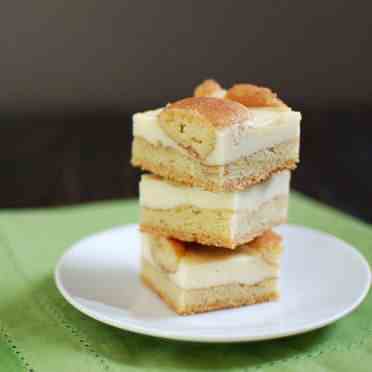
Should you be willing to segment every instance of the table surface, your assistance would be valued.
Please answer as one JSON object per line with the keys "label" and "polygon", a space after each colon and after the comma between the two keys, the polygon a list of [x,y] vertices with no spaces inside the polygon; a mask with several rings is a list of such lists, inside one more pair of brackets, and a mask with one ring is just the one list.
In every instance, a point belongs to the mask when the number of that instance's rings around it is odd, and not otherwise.
{"label": "table surface", "polygon": [[[138,219],[137,202],[119,200],[75,207],[32,210],[9,210],[0,212],[0,271],[2,275],[0,282],[1,303],[0,308],[0,370],[5,372],[22,370],[40,372],[80,371],[193,370],[197,371],[214,370],[245,371],[249,370],[282,371],[310,370],[315,371],[369,371],[372,360],[372,298],[369,294],[363,304],[349,316],[325,328],[302,335],[273,341],[250,343],[213,345],[170,341],[130,333],[101,324],[81,314],[64,301],[56,289],[53,279],[53,269],[58,259],[73,242],[89,234],[116,226],[134,222]],[[355,246],[372,262],[372,228],[366,224],[315,202],[296,193],[292,193],[290,205],[290,222],[316,228],[333,234]]]}

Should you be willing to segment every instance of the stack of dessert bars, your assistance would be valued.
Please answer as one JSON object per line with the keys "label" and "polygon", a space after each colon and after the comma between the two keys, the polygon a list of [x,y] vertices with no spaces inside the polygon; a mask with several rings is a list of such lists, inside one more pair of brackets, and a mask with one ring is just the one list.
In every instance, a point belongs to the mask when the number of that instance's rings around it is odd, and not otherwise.
{"label": "stack of dessert bars", "polygon": [[278,283],[282,250],[282,237],[270,229],[287,221],[290,174],[299,161],[299,147],[301,114],[291,109],[269,89],[249,84],[237,84],[225,91],[216,81],[206,80],[195,89],[194,96],[171,103],[162,108],[135,114],[133,118],[133,131],[132,164],[152,173],[143,175],[140,182],[140,223],[142,251],[141,274],[144,282],[179,314],[189,314],[264,302],[278,299],[280,294]]}

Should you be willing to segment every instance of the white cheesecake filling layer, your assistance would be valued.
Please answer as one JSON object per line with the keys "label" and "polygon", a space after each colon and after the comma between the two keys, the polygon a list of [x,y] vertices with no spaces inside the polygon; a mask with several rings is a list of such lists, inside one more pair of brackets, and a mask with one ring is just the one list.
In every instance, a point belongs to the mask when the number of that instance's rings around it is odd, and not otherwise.
{"label": "white cheesecake filling layer", "polygon": [[286,195],[289,193],[290,175],[290,171],[283,171],[273,175],[268,181],[254,185],[244,191],[222,192],[211,192],[198,188],[175,184],[149,175],[143,175],[140,182],[140,205],[147,208],[156,209],[168,209],[175,208],[179,206],[188,205],[203,209],[227,209],[235,211],[243,210],[248,211],[254,210],[264,203],[269,201],[278,196]]}
{"label": "white cheesecake filling layer", "polygon": [[180,258],[178,269],[175,273],[167,273],[160,268],[154,260],[151,253],[151,243],[146,234],[142,234],[142,252],[143,258],[163,272],[167,274],[169,280],[182,289],[196,289],[238,283],[249,285],[254,285],[261,282],[266,279],[278,277],[279,268],[269,264],[259,257],[233,251],[229,252],[222,257],[218,254],[216,258],[208,254],[208,259],[201,254],[194,253],[188,254]]}
{"label": "white cheesecake filling layer", "polygon": [[230,236],[232,240],[239,240],[239,241],[251,233],[264,230],[271,228],[279,223],[283,223],[287,221],[288,209],[288,195],[278,195],[283,200],[278,206],[276,202],[279,199],[274,199],[266,203],[263,203],[252,211],[243,211],[232,214],[231,218],[229,222]]}
{"label": "white cheesecake filling layer", "polygon": [[[216,129],[216,144],[213,150],[203,162],[208,165],[224,165],[230,163],[264,149],[299,138],[300,134],[300,128],[301,114],[295,111],[269,108],[249,108],[251,113],[250,119],[242,124],[220,129]],[[188,152],[170,138],[166,134],[159,125],[158,116],[162,109],[159,109],[133,114],[133,134],[142,138],[155,145],[160,144],[164,146],[174,148],[188,156]]]}

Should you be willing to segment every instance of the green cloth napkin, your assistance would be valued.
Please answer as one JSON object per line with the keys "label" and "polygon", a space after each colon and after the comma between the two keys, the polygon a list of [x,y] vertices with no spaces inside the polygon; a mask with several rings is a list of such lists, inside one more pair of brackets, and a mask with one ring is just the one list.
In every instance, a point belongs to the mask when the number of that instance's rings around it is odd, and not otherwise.
{"label": "green cloth napkin", "polygon": [[[137,221],[138,211],[136,202],[117,201],[66,208],[0,212],[0,371],[68,372],[131,371],[143,370],[160,371],[205,371],[209,370],[234,371],[262,370],[267,371],[368,371],[372,371],[372,295],[368,296],[362,305],[350,315],[330,326],[303,335],[265,342],[230,344],[205,344],[170,341],[135,334],[107,326],[85,316],[74,309],[57,292],[53,278],[54,267],[61,254],[76,240],[97,231]],[[316,228],[333,234],[357,247],[372,263],[372,227],[293,192],[290,207],[290,222]]]}

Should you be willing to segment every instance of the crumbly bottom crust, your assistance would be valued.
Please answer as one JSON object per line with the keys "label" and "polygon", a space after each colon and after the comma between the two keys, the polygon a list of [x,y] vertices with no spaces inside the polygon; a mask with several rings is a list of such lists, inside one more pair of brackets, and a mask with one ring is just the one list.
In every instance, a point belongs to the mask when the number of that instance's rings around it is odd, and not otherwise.
{"label": "crumbly bottom crust", "polygon": [[159,236],[170,237],[183,241],[196,242],[205,245],[215,246],[233,249],[252,240],[273,227],[287,222],[288,195],[284,195],[275,198],[265,203],[261,204],[257,210],[246,212],[240,211],[240,227],[242,231],[238,234],[232,234],[230,227],[232,212],[228,210],[201,209],[191,206],[186,205],[170,209],[152,209],[144,207],[141,208],[140,227],[141,231]]}
{"label": "crumbly bottom crust", "polygon": [[[242,244],[246,243],[251,241],[265,232],[269,228],[262,229],[246,235],[242,236],[239,240],[235,241],[230,240],[223,237],[213,236],[202,232],[194,233],[189,233],[182,231],[178,230],[174,230],[170,228],[150,226],[151,225],[141,225],[139,229],[143,232],[165,237],[172,237],[179,240],[183,241],[192,242],[196,242],[200,244],[211,246],[221,247],[233,250]],[[271,227],[287,223],[287,219],[283,218],[276,221],[272,225]]]}
{"label": "crumbly bottom crust", "polygon": [[229,164],[221,166],[212,166],[203,164],[193,159],[187,157],[178,151],[172,148],[152,144],[141,137],[135,137],[133,143],[131,164],[135,166],[163,177],[169,180],[190,186],[199,187],[214,192],[244,190],[250,186],[263,182],[270,178],[273,174],[285,170],[294,170],[299,160],[299,143],[298,139],[277,145],[271,148],[265,149]]}

